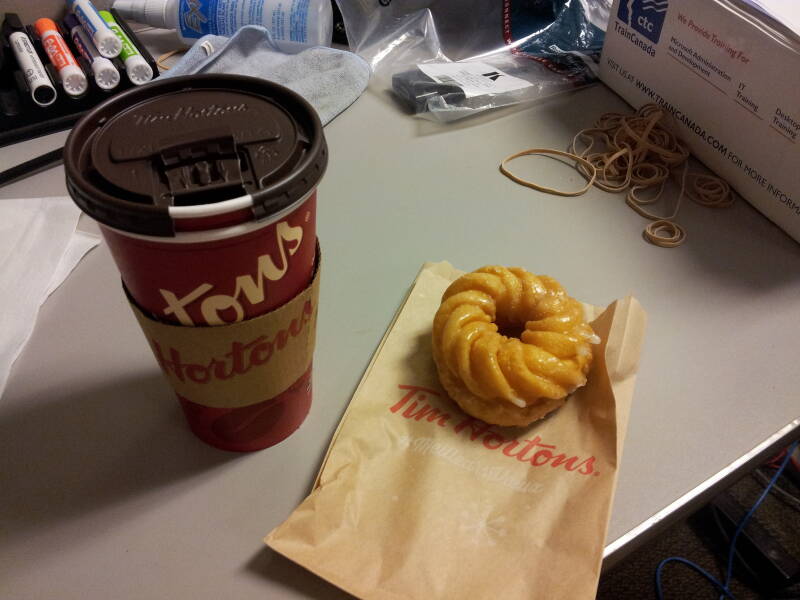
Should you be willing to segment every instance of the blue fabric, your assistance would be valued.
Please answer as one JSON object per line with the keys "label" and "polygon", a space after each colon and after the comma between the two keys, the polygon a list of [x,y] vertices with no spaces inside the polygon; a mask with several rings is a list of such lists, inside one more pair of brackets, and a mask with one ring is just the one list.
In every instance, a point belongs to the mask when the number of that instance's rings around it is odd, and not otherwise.
{"label": "blue fabric", "polygon": [[521,42],[516,47],[516,51],[536,58],[558,73],[565,74],[578,80],[592,81],[597,75],[580,56],[585,55],[598,62],[603,45],[605,32],[593,24],[586,13],[582,3],[575,0],[516,0],[511,2],[506,17],[510,35],[510,42]]}
{"label": "blue fabric", "polygon": [[200,73],[222,73],[246,75],[262,78],[288,87],[302,96],[312,104],[318,112],[324,126],[354,102],[366,89],[370,75],[370,68],[366,61],[350,52],[324,47],[306,48],[295,54],[287,54],[279,51],[268,30],[259,26],[246,26],[237,31],[232,38],[210,35],[200,38],[181,59],[178,63],[159,77],[172,77]]}

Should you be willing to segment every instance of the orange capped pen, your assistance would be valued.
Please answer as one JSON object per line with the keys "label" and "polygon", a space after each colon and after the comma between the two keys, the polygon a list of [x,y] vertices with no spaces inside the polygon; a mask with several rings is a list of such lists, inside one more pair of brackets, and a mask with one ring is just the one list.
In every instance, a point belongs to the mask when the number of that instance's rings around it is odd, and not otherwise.
{"label": "orange capped pen", "polygon": [[74,57],[53,20],[46,18],[41,18],[34,22],[34,29],[41,40],[46,53],[51,62],[56,69],[65,92],[71,96],[80,96],[88,89],[88,79]]}

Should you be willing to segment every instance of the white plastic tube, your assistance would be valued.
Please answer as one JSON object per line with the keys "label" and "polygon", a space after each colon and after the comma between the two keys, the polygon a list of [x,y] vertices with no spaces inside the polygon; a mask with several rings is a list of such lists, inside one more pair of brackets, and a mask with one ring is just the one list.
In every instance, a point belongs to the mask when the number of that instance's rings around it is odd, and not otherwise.
{"label": "white plastic tube", "polygon": [[102,89],[109,90],[113,89],[120,83],[120,74],[112,62],[108,59],[100,55],[94,44],[80,25],[76,25],[70,31],[70,35],[75,46],[83,57],[90,63],[96,84]]}
{"label": "white plastic tube", "polygon": [[20,69],[23,73],[33,101],[40,106],[48,106],[54,102],[57,96],[56,90],[52,83],[27,34],[21,31],[10,33],[8,39],[11,47]]}
{"label": "white plastic tube", "polygon": [[90,0],[68,0],[68,4],[80,23],[91,36],[98,50],[103,57],[112,58],[118,56],[122,48],[122,43],[110,28],[106,24]]}
{"label": "white plastic tube", "polygon": [[119,57],[124,63],[126,72],[130,81],[136,85],[141,85],[150,81],[153,77],[153,70],[130,39],[115,20],[112,14],[107,11],[99,11],[99,13],[109,27],[121,41],[122,47]]}
{"label": "white plastic tube", "polygon": [[82,69],[78,64],[56,26],[55,22],[47,18],[40,18],[34,24],[34,28],[42,42],[45,51],[52,64],[57,70],[59,78],[66,93],[71,96],[76,97],[83,95],[88,90],[88,81]]}
{"label": "white plastic tube", "polygon": [[244,25],[261,25],[267,29],[280,49],[286,52],[296,52],[308,46],[331,46],[333,20],[330,0],[115,0],[113,6],[124,18],[155,27],[175,30],[183,43],[192,44],[198,38],[208,34],[230,37]]}

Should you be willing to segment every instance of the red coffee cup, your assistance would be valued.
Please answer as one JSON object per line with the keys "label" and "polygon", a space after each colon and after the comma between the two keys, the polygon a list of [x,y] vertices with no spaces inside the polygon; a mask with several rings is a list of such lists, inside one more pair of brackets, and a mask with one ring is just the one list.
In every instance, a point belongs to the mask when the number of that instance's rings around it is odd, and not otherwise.
{"label": "red coffee cup", "polygon": [[[202,75],[161,80],[126,92],[96,107],[75,126],[67,141],[64,152],[68,191],[76,203],[99,223],[133,304],[151,320],[207,330],[250,322],[296,299],[308,288],[318,267],[315,222],[317,185],[327,165],[327,149],[320,122],[313,108],[300,96],[281,86],[255,78],[227,75]],[[198,403],[185,395],[177,394],[191,429],[205,442],[225,450],[248,451],[269,447],[290,435],[304,421],[311,404],[311,364],[294,382],[277,395],[232,408]],[[159,349],[155,354],[166,373],[171,368]]]}

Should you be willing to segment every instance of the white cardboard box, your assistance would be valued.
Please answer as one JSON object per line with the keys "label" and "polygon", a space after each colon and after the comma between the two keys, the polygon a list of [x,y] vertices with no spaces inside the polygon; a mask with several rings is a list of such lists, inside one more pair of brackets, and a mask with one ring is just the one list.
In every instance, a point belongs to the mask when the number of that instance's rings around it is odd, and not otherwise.
{"label": "white cardboard box", "polygon": [[729,182],[742,196],[796,240],[800,242],[800,41],[787,32],[783,35],[748,15],[729,0],[615,0],[610,15],[601,61],[601,79],[634,107],[654,102],[671,113],[678,126],[678,135],[687,142],[693,154],[707,166]]}

